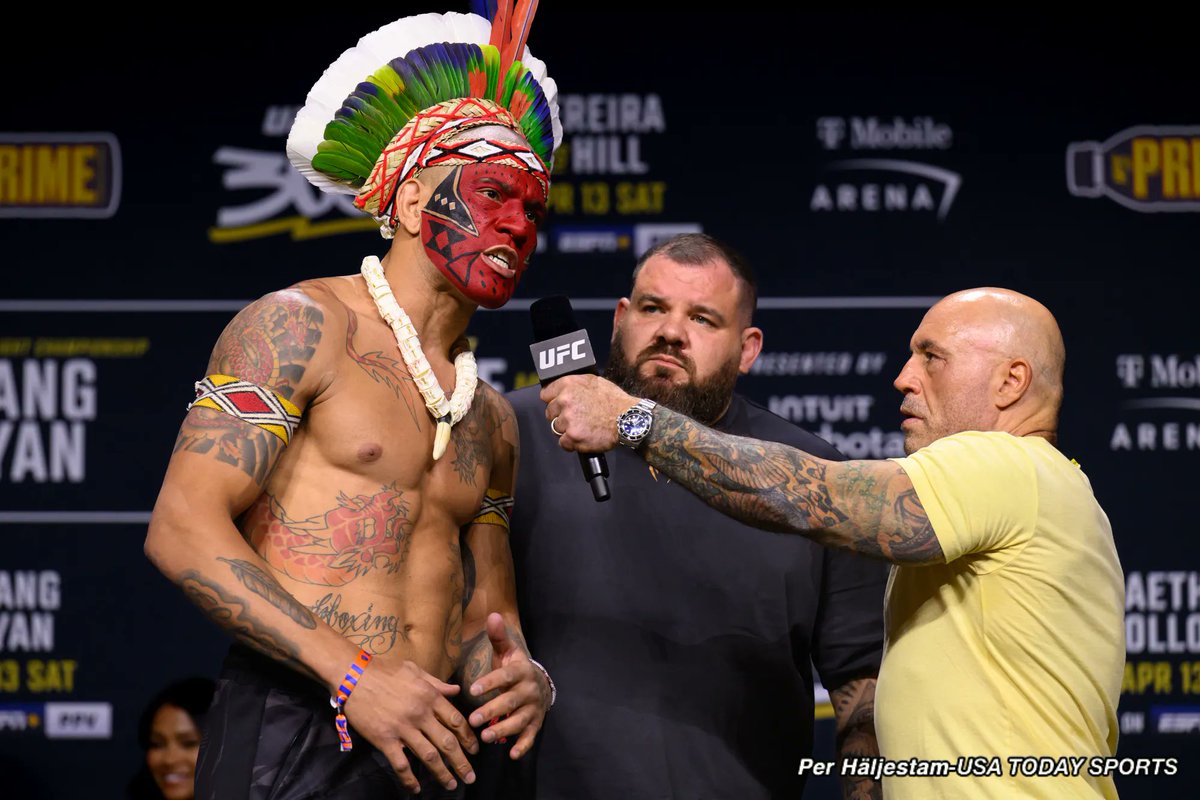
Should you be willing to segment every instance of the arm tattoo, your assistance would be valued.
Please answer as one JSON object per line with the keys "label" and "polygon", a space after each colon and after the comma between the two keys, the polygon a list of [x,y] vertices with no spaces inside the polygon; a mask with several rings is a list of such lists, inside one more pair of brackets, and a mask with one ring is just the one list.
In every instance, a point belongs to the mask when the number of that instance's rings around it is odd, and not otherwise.
{"label": "arm tattoo", "polygon": [[194,570],[188,570],[181,575],[180,585],[186,596],[217,624],[230,632],[239,640],[267,656],[319,681],[321,679],[299,659],[297,646],[278,631],[264,624],[252,614],[244,600],[227,593],[220,586]]}
{"label": "arm tattoo", "polygon": [[324,317],[320,310],[299,291],[285,290],[262,298],[241,311],[227,327],[219,339],[210,361],[210,371],[230,375],[272,388],[288,400],[292,399],[320,341]]}
{"label": "arm tattoo", "polygon": [[[229,324],[219,338],[208,365],[208,374],[226,374],[270,388],[288,400],[293,400],[306,368],[317,350],[324,318],[320,310],[301,293],[288,290],[264,297],[242,310]],[[173,452],[186,451],[203,455],[210,454],[217,460],[241,469],[262,488],[283,447],[278,437],[258,427],[210,409],[198,408],[189,413],[182,426]]]}
{"label": "arm tattoo", "polygon": [[253,592],[263,598],[298,624],[310,630],[316,628],[316,622],[311,612],[301,604],[278,583],[274,577],[249,561],[218,558],[219,561],[229,564],[234,574],[241,583]]}
{"label": "arm tattoo", "polygon": [[[460,658],[459,681],[464,690],[461,696],[473,708],[481,706],[498,695],[497,690],[478,697],[471,696],[467,690],[473,683],[493,670],[493,647],[485,629],[463,643]],[[509,634],[516,644],[529,658],[529,651],[526,641],[521,632],[505,622]],[[548,693],[546,697],[548,703]]]}
{"label": "arm tattoo", "polygon": [[642,451],[647,461],[717,509],[745,523],[770,530],[801,533],[825,545],[850,550],[897,563],[944,563],[944,555],[924,510],[903,470],[892,462],[826,462],[784,445],[718,433],[660,405],[655,411],[655,423]]}
{"label": "arm tattoo", "polygon": [[511,407],[505,402],[498,398],[490,387],[482,385],[478,389],[472,410],[466,418],[453,428],[452,435],[455,451],[454,466],[464,484],[475,487],[477,483],[477,471],[481,466],[485,474],[493,471],[493,457],[496,451],[503,448],[497,440],[496,433],[503,428],[512,416]]}
{"label": "arm tattoo", "polygon": [[[461,553],[466,541],[460,532],[460,537],[450,539],[449,544],[450,575],[448,590],[447,617],[445,625],[444,651],[448,662],[455,663],[457,659],[461,659],[463,630],[466,608],[464,584],[465,576]],[[470,685],[465,683],[464,688]]]}
{"label": "arm tattoo", "polygon": [[[879,753],[874,726],[874,702],[876,678],[865,678],[849,682],[829,692],[835,711],[837,731],[837,749],[839,760],[850,758],[877,757]],[[862,800],[877,799],[881,797],[881,785],[872,778],[844,775],[842,779],[843,797],[847,800]]]}
{"label": "arm tattoo", "polygon": [[485,473],[490,471],[491,457],[491,441],[486,429],[488,422],[484,417],[490,418],[490,409],[476,406],[461,422],[453,427],[451,433],[454,449],[454,458],[453,465],[462,483],[472,487],[477,487],[477,472],[481,465]]}
{"label": "arm tattoo", "polygon": [[478,697],[470,695],[469,687],[492,670],[493,647],[485,629],[463,643],[460,656],[460,681],[463,691],[460,696],[472,709],[481,706],[498,695],[497,690]]}
{"label": "arm tattoo", "polygon": [[476,568],[474,555],[470,547],[467,534],[471,526],[465,526],[460,532],[461,557],[464,585],[461,605],[464,612],[470,604],[476,587]]}
{"label": "arm tattoo", "polygon": [[259,488],[263,487],[277,456],[282,452],[283,444],[279,437],[253,425],[213,409],[193,408],[182,425],[172,452],[187,451],[203,455],[211,453],[216,460],[238,468],[251,477]]}

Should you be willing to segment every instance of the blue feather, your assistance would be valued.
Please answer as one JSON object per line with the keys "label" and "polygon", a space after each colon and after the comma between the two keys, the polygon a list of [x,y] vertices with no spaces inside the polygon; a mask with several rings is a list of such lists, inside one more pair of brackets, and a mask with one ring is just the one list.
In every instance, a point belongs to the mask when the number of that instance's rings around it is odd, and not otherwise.
{"label": "blue feather", "polygon": [[490,22],[494,20],[497,8],[497,0],[472,0],[470,5],[472,13],[485,18]]}

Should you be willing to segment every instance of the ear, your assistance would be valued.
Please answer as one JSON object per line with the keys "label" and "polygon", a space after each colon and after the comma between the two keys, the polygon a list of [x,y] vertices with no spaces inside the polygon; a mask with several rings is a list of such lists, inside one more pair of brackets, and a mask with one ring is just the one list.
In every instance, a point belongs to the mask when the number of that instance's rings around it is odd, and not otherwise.
{"label": "ear", "polygon": [[422,197],[422,184],[414,179],[408,179],[397,190],[395,202],[397,225],[411,236],[419,236],[421,228],[421,213],[427,201]]}
{"label": "ear", "polygon": [[997,408],[1003,410],[1008,408],[1020,400],[1031,386],[1033,375],[1033,370],[1029,362],[1024,359],[1016,359],[1002,363],[997,369],[998,384],[995,393],[995,403]]}
{"label": "ear", "polygon": [[614,312],[612,334],[610,342],[615,341],[617,330],[620,322],[623,316],[630,306],[630,298],[624,297],[619,300]]}
{"label": "ear", "polygon": [[739,362],[739,374],[747,374],[761,352],[763,343],[763,335],[761,329],[754,327],[746,327],[742,333],[741,355]]}

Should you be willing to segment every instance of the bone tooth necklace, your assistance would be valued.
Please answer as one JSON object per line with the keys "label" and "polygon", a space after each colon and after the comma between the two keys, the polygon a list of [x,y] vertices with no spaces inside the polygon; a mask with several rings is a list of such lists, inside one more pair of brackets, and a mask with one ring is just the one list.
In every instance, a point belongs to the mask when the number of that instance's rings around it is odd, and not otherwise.
{"label": "bone tooth necklace", "polygon": [[421,347],[418,335],[409,317],[397,302],[385,276],[379,259],[374,255],[364,258],[360,271],[366,281],[369,292],[381,316],[393,331],[399,349],[408,372],[419,390],[431,415],[437,424],[432,454],[435,461],[443,455],[448,445],[452,426],[460,421],[470,410],[478,380],[477,368],[473,353],[466,351],[459,354],[454,361],[456,380],[451,398],[446,398]]}

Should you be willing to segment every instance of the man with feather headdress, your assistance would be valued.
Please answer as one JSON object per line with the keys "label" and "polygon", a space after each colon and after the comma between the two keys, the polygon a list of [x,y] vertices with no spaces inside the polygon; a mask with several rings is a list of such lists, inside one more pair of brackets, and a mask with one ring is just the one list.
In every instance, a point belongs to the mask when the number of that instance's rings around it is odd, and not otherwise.
{"label": "man with feather headdress", "polygon": [[267,295],[241,311],[220,336],[177,441],[145,542],[147,554],[204,612],[236,636],[222,674],[197,770],[197,798],[377,797],[459,792],[476,778],[468,757],[484,742],[510,741],[513,759],[528,752],[555,693],[547,672],[529,657],[517,617],[507,530],[519,444],[511,408],[496,392],[480,382],[462,334],[474,309],[507,303],[531,256],[545,209],[552,155],[560,139],[555,84],[523,46],[536,3],[501,4],[493,23],[472,14],[425,15],[399,20],[361,39],[324,72],[298,115],[287,145],[292,164],[323,190],[354,193],[356,206],[375,217],[391,244],[384,258],[365,257],[359,274],[306,281]]}

